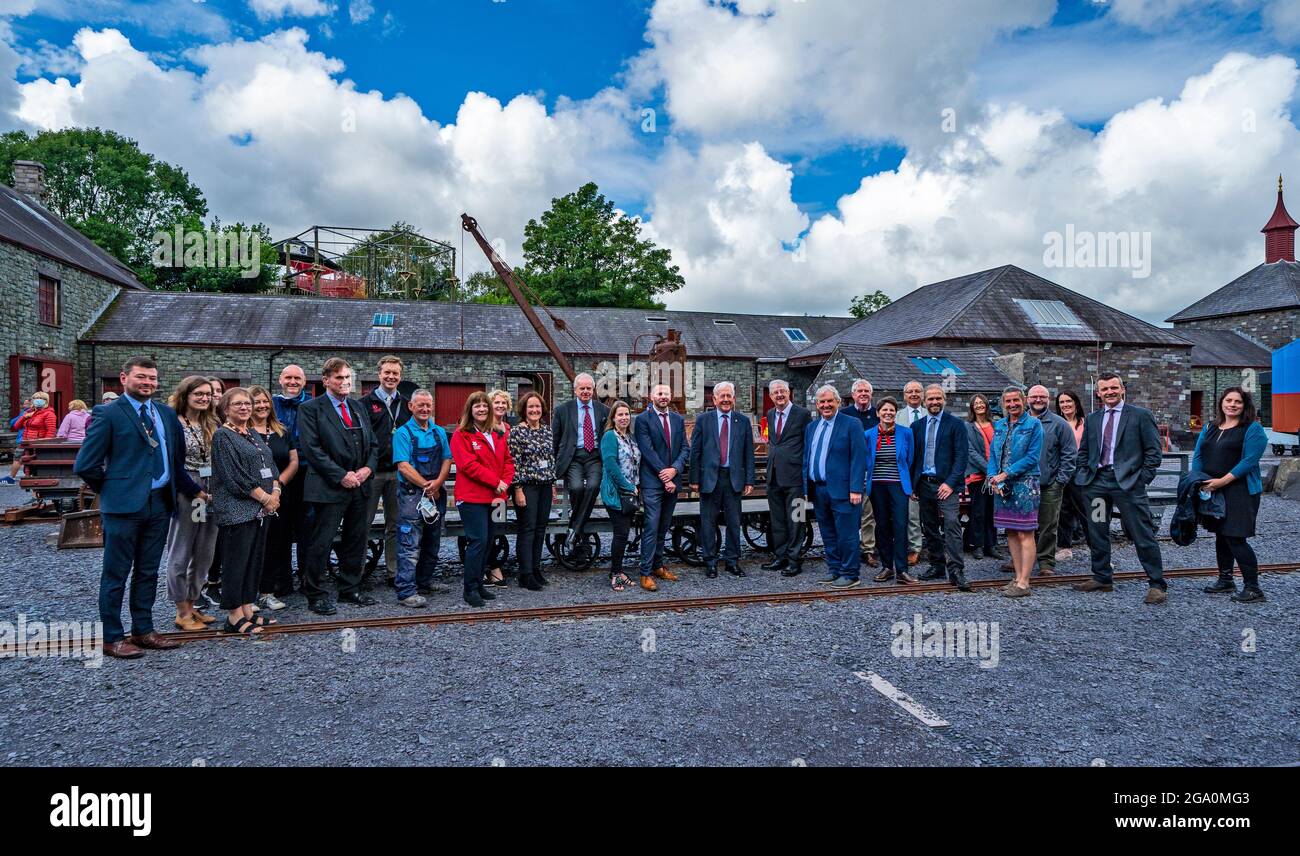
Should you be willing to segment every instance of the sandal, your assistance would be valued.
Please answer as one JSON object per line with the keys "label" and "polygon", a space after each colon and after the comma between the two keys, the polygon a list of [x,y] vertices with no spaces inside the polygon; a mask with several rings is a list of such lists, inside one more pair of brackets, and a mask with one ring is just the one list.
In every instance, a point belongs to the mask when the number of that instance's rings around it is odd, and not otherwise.
{"label": "sandal", "polygon": [[265,626],[278,624],[278,621],[264,616],[255,614],[250,620],[253,624],[259,627],[265,627]]}
{"label": "sandal", "polygon": [[491,568],[488,573],[485,584],[495,587],[507,587],[504,576],[500,568]]}
{"label": "sandal", "polygon": [[631,587],[633,584],[625,574],[621,573],[610,577],[610,582],[612,590],[622,592],[627,587]]}
{"label": "sandal", "polygon": [[247,635],[256,635],[262,632],[261,628],[248,618],[241,618],[237,623],[232,625],[228,618],[225,622],[221,632],[232,634]]}

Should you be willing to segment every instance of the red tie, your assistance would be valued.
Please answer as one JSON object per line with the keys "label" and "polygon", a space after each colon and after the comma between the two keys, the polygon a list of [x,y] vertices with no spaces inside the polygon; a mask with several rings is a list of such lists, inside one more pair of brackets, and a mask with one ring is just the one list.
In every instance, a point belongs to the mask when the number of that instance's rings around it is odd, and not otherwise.
{"label": "red tie", "polygon": [[671,435],[667,413],[660,413],[665,440],[668,447],[671,451]]}
{"label": "red tie", "polygon": [[720,432],[719,441],[721,456],[720,466],[724,468],[728,466],[729,438],[729,418],[725,413],[722,417],[722,424]]}
{"label": "red tie", "polygon": [[775,440],[779,441],[781,435],[783,424],[783,412],[777,410],[775,436]]}
{"label": "red tie", "polygon": [[340,404],[340,414],[344,423],[349,429],[353,427],[353,425],[346,402],[346,400]]}
{"label": "red tie", "polygon": [[584,414],[583,443],[585,450],[589,452],[593,450],[595,445],[594,427],[591,419],[590,404],[583,408]]}

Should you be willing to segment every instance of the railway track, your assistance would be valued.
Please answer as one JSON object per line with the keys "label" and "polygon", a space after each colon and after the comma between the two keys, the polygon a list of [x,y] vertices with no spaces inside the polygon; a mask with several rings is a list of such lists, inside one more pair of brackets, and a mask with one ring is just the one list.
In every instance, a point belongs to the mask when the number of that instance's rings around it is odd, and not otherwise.
{"label": "railway track", "polygon": [[[638,614],[769,605],[778,605],[956,592],[949,583],[934,582],[909,585],[879,585],[847,590],[824,589],[671,599],[635,600],[515,609],[503,609],[414,614],[381,617],[287,623],[275,625],[256,638],[267,640],[283,635],[340,632],[346,629],[391,629],[404,627],[473,624],[492,622],[571,620]],[[220,639],[245,640],[250,638],[213,630],[162,635],[189,644]],[[1090,574],[1033,577],[1030,584],[1036,588],[1069,585],[1092,579]],[[1192,578],[1218,575],[1215,568],[1166,569],[1165,578]],[[42,646],[27,645],[27,656],[36,653],[57,654],[63,648],[75,645],[76,641],[61,640]],[[1290,573],[1300,570],[1300,563],[1276,563],[1259,566],[1262,573]],[[1008,582],[1005,578],[970,582],[975,590],[999,589]],[[1116,582],[1146,580],[1145,572],[1118,572],[1114,576]],[[0,656],[13,656],[13,645],[0,648]]]}

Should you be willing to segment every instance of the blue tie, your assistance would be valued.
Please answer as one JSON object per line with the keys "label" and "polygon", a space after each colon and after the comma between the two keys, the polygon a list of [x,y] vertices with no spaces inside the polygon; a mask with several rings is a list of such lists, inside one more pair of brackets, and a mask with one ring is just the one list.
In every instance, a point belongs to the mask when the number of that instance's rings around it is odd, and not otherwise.
{"label": "blue tie", "polygon": [[821,451],[825,441],[826,434],[828,433],[827,422],[823,420],[818,432],[814,446],[814,460],[813,465],[815,473],[814,480],[825,482],[825,477],[821,460]]}
{"label": "blue tie", "polygon": [[139,410],[142,426],[152,442],[152,462],[151,476],[155,481],[162,476],[164,471],[164,462],[160,444],[155,436],[156,428],[149,406],[149,402],[144,402]]}

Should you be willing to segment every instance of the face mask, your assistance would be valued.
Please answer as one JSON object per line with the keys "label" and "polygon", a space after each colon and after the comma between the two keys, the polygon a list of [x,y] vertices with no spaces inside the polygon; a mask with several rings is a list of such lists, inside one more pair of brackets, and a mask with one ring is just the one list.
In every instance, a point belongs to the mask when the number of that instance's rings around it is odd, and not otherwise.
{"label": "face mask", "polygon": [[38,399],[33,400],[33,405],[37,408],[41,408],[45,407],[47,403],[46,400]]}

